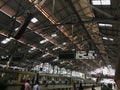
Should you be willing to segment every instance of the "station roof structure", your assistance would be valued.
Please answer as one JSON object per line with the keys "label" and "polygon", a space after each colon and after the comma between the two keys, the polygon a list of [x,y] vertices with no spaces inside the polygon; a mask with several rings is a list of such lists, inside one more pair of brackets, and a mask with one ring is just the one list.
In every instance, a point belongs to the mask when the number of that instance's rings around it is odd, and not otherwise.
{"label": "station roof structure", "polygon": [[[46,62],[52,65],[56,65],[60,67],[63,67],[67,69],[74,70],[82,72],[94,70],[103,66],[111,65],[114,69],[116,64],[117,56],[117,52],[119,44],[117,43],[119,42],[118,38],[120,30],[120,25],[119,18],[120,14],[119,10],[119,6],[120,0],[0,0],[0,59],[0,64],[5,64],[11,58],[10,65],[15,66],[32,68],[35,65]],[[32,14],[33,16],[30,23],[22,34],[19,39],[14,36],[19,34],[16,33],[19,32],[21,27],[25,22],[28,14]],[[62,59],[58,58],[61,52],[69,52],[75,55],[75,58]],[[79,52],[80,57],[76,59],[76,52]],[[89,58],[89,56],[94,58]]]}

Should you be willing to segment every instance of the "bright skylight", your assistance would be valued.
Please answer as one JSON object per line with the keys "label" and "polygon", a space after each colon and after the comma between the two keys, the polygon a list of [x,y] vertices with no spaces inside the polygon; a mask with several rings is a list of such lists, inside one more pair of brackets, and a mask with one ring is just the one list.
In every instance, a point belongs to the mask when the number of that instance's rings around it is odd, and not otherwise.
{"label": "bright skylight", "polygon": [[55,50],[59,49],[59,47],[55,47],[55,48],[52,49]]}
{"label": "bright skylight", "polygon": [[112,24],[107,24],[99,23],[99,27],[100,26],[112,27]]}
{"label": "bright skylight", "polygon": [[27,52],[31,52],[36,49],[36,47],[33,47]]}
{"label": "bright skylight", "polygon": [[44,57],[45,57],[50,54],[48,53],[45,54],[41,56]]}
{"label": "bright skylight", "polygon": [[92,0],[92,4],[95,5],[111,5],[111,1],[109,0]]}
{"label": "bright skylight", "polygon": [[103,37],[104,40],[108,40],[113,41],[115,40],[112,38]]}
{"label": "bright skylight", "polygon": [[107,84],[109,83],[111,83],[115,84],[114,80],[112,79],[103,79],[99,82]]}
{"label": "bright skylight", "polygon": [[66,45],[68,43],[64,42],[63,41],[63,45]]}
{"label": "bright skylight", "polygon": [[58,61],[58,58],[57,58],[52,61]]}
{"label": "bright skylight", "polygon": [[33,18],[32,17],[31,22],[34,23],[38,22],[38,19],[37,18]]}
{"label": "bright skylight", "polygon": [[111,75],[109,76],[113,75],[111,76],[115,75],[115,70],[109,67],[111,65],[108,65],[109,69],[109,71],[107,67],[102,67],[95,70],[89,73],[94,74],[102,73],[104,75]]}
{"label": "bright skylight", "polygon": [[107,37],[103,37],[104,40],[108,40],[108,38]]}
{"label": "bright skylight", "polygon": [[43,44],[49,40],[47,39],[40,41],[40,44]]}
{"label": "bright skylight", "polygon": [[57,36],[57,34],[53,34],[50,36],[55,37]]}
{"label": "bright skylight", "polygon": [[10,41],[12,40],[11,36],[10,38],[6,38],[2,41],[1,42],[2,44],[6,44]]}
{"label": "bright skylight", "polygon": [[19,30],[19,27],[18,27],[13,30],[17,31]]}
{"label": "bright skylight", "polygon": [[109,38],[110,41],[114,41],[114,39],[113,38]]}

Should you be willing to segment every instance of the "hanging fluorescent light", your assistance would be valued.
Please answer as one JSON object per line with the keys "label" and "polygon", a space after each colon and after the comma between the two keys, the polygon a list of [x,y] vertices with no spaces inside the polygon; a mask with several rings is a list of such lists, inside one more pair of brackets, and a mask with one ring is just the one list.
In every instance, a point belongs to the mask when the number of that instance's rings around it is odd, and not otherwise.
{"label": "hanging fluorescent light", "polygon": [[108,40],[113,41],[115,39],[111,38],[103,37],[104,40]]}
{"label": "hanging fluorescent light", "polygon": [[68,43],[64,42],[63,45],[66,45]]}
{"label": "hanging fluorescent light", "polygon": [[75,49],[72,49],[72,51],[75,51]]}
{"label": "hanging fluorescent light", "polygon": [[6,38],[2,41],[1,42],[2,44],[6,44],[10,41],[12,40],[11,36],[10,38]]}
{"label": "hanging fluorescent light", "polygon": [[60,47],[56,47],[51,50],[56,50]]}
{"label": "hanging fluorescent light", "polygon": [[107,37],[103,37],[104,40],[108,40],[108,38]]}
{"label": "hanging fluorescent light", "polygon": [[38,19],[37,18],[33,18],[32,17],[31,22],[34,23],[38,22]]}
{"label": "hanging fluorescent light", "polygon": [[36,47],[33,47],[27,52],[31,52],[36,49]]}
{"label": "hanging fluorescent light", "polygon": [[19,27],[18,27],[13,30],[17,31],[19,30]]}
{"label": "hanging fluorescent light", "polygon": [[47,39],[40,41],[40,44],[43,44],[49,40]]}
{"label": "hanging fluorescent light", "polygon": [[44,57],[45,57],[50,54],[48,53],[45,54],[41,56]]}
{"label": "hanging fluorescent light", "polygon": [[109,0],[92,0],[92,4],[95,5],[111,5],[111,1]]}
{"label": "hanging fluorescent light", "polygon": [[58,58],[57,58],[52,61],[58,61]]}
{"label": "hanging fluorescent light", "polygon": [[99,23],[99,27],[100,26],[112,27],[112,24],[107,24]]}
{"label": "hanging fluorescent light", "polygon": [[52,37],[56,37],[58,35],[56,33],[51,35]]}
{"label": "hanging fluorescent light", "polygon": [[111,41],[115,40],[113,38],[109,38],[110,42]]}

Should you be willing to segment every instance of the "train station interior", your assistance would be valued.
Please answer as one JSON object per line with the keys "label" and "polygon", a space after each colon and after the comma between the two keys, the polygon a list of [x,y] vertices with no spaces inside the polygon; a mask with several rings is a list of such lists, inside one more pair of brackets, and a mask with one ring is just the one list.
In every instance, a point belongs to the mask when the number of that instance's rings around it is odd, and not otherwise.
{"label": "train station interior", "polygon": [[[112,86],[111,89],[103,89],[106,90],[120,90],[120,72],[119,68],[120,64],[120,29],[120,20],[119,22],[120,14],[120,0],[0,0],[0,88],[2,88],[4,82],[6,87],[2,90],[20,90],[21,86],[24,85],[25,81],[28,80],[30,81],[31,89],[29,90],[33,90],[34,82],[37,81],[39,82],[40,90],[94,90],[92,87],[94,86],[96,90],[101,90],[104,85],[107,87]],[[84,89],[80,89],[81,83]]]}

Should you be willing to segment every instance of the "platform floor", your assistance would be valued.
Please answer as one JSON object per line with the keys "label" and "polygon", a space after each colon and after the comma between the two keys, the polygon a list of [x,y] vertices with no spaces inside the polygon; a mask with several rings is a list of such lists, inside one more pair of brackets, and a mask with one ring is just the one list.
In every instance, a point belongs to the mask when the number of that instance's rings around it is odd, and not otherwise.
{"label": "platform floor", "polygon": [[[20,90],[20,86],[17,87],[13,86],[9,86],[11,87],[7,88],[7,90]],[[72,90],[70,89],[51,89],[43,88],[45,89],[40,89],[43,90]],[[99,87],[95,87],[96,90],[101,90],[101,89],[100,85]],[[85,88],[87,89],[83,89],[86,90],[93,90],[90,88]],[[113,90],[117,90],[115,87]],[[77,90],[78,90],[78,89],[77,88]]]}
{"label": "platform floor", "polygon": [[[97,87],[94,89],[98,90],[101,90],[101,87]],[[91,88],[86,88],[88,89],[83,89],[86,90],[91,90]],[[115,90],[117,90],[117,88],[112,89]]]}

